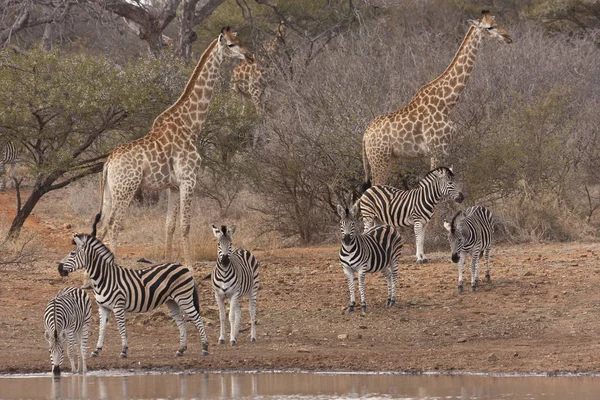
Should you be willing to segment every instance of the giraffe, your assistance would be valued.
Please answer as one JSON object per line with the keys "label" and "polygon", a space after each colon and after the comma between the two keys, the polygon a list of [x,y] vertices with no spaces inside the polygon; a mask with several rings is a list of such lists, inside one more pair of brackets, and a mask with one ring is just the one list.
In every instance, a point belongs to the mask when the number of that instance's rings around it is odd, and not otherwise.
{"label": "giraffe", "polygon": [[484,37],[495,39],[512,44],[512,39],[504,28],[499,25],[489,11],[483,10],[481,20],[469,20],[470,27],[456,54],[447,69],[438,77],[418,90],[408,105],[396,111],[376,117],[369,125],[363,135],[362,154],[366,184],[387,184],[391,167],[400,157],[416,157],[424,155],[430,156],[430,166],[433,171],[441,158],[448,155],[448,150],[455,131],[454,125],[448,115],[458,101],[472,72],[478,51]]}
{"label": "giraffe", "polygon": [[191,259],[189,247],[190,214],[191,198],[196,184],[198,168],[200,164],[200,156],[196,147],[197,139],[206,118],[215,83],[219,77],[219,69],[224,57],[245,59],[250,54],[230,28],[222,28],[220,35],[210,44],[201,57],[179,99],[156,118],[150,131],[146,136],[115,148],[108,158],[104,166],[101,181],[101,209],[93,226],[100,220],[99,239],[107,238],[106,244],[114,253],[117,243],[118,229],[126,211],[137,189],[159,190],[168,189],[168,206],[166,222],[166,259],[171,260],[173,237],[177,217],[180,213],[180,225],[185,265],[191,268]]}
{"label": "giraffe", "polygon": [[253,55],[254,62],[244,61],[240,62],[233,70],[231,80],[231,90],[242,97],[248,97],[252,100],[257,112],[261,112],[262,108],[262,99],[266,87],[267,81],[272,74],[273,65],[272,60],[279,48],[280,44],[285,44],[285,22],[281,21],[277,29],[276,35],[262,44],[264,56],[260,57]]}

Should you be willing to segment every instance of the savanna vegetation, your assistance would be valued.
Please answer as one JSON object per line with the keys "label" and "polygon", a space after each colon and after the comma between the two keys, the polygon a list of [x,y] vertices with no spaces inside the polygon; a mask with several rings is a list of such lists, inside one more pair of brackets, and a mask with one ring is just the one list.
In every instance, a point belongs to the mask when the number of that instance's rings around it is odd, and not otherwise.
{"label": "savanna vegetation", "polygon": [[[598,100],[600,96],[600,2],[588,0],[424,1],[312,0],[286,1],[246,0],[24,1],[0,0],[0,136],[19,144],[22,152],[20,192],[29,189],[9,233],[15,234],[42,196],[57,189],[70,190],[70,216],[88,230],[99,203],[97,176],[102,160],[115,146],[146,134],[155,117],[177,99],[198,57],[223,26],[231,25],[247,47],[260,53],[262,43],[275,35],[279,20],[287,24],[285,40],[278,53],[268,57],[275,67],[268,81],[263,112],[257,113],[249,100],[232,96],[227,85],[232,65],[222,70],[222,83],[212,100],[209,118],[201,135],[204,169],[198,188],[198,220],[191,234],[202,235],[207,221],[246,223],[246,235],[259,242],[280,245],[335,242],[337,230],[335,204],[348,203],[359,194],[363,176],[360,139],[368,123],[378,115],[398,109],[408,103],[417,89],[444,72],[468,29],[467,19],[478,19],[482,8],[489,8],[514,39],[512,45],[484,41],[473,74],[452,115],[459,129],[449,159],[466,196],[466,205],[481,204],[493,210],[503,221],[506,233],[517,240],[575,240],[597,236],[600,201],[600,152]],[[393,185],[411,188],[428,170],[429,160],[403,160],[395,169]],[[164,197],[157,204],[132,211],[133,215],[153,215],[148,219],[164,221]],[[162,222],[151,225],[162,239]]]}

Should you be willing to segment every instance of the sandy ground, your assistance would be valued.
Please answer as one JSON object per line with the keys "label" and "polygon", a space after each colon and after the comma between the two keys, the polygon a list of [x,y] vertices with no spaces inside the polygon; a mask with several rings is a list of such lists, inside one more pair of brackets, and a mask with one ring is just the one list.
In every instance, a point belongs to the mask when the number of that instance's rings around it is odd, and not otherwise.
{"label": "sandy ground", "polygon": [[[176,358],[178,331],[165,307],[148,314],[127,314],[129,358],[119,359],[120,339],[113,317],[109,321],[103,353],[97,358],[88,358],[89,370],[121,368],[164,370],[296,370],[375,371],[465,371],[527,373],[600,372],[600,243],[555,243],[551,244],[498,245],[492,253],[492,284],[482,284],[480,292],[459,295],[456,288],[457,270],[447,253],[430,253],[431,263],[418,266],[413,260],[413,246],[406,246],[400,272],[397,306],[385,308],[386,290],[384,278],[379,275],[367,276],[368,315],[342,312],[349,300],[347,282],[337,259],[337,248],[300,248],[255,253],[261,263],[261,289],[257,300],[258,342],[250,343],[247,307],[243,309],[243,329],[238,346],[218,345],[218,313],[209,281],[201,279],[210,272],[211,263],[197,263],[194,268],[200,284],[200,302],[210,344],[210,356],[202,357],[199,335],[192,324],[188,324],[188,350],[184,357]],[[0,266],[0,362],[0,373],[46,372],[50,370],[47,344],[43,336],[43,314],[46,302],[64,286],[80,286],[81,272],[62,279],[56,271],[56,264],[70,249],[70,231],[65,227],[55,227],[34,216],[28,222],[25,230],[36,232],[44,243],[44,250],[37,261],[29,265]],[[0,222],[6,224],[14,212],[12,195],[0,193]],[[120,264],[136,267],[135,258],[144,255],[142,249],[121,252]],[[98,332],[97,307],[95,303],[88,349],[95,348]]]}

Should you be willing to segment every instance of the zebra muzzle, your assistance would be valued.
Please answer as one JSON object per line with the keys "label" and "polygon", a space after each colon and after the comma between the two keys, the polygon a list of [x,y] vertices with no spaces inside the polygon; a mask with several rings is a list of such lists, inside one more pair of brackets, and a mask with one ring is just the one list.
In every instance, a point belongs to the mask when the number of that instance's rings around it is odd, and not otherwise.
{"label": "zebra muzzle", "polygon": [[458,262],[460,258],[458,254],[457,253],[453,253],[451,257],[453,263],[458,263]]}
{"label": "zebra muzzle", "polygon": [[60,376],[61,372],[60,367],[59,365],[53,365],[52,370],[53,375],[58,376]]}
{"label": "zebra muzzle", "polygon": [[352,240],[351,239],[351,235],[347,234],[343,236],[343,243],[347,245],[350,245]]}
{"label": "zebra muzzle", "polygon": [[455,200],[456,203],[462,203],[464,199],[464,196],[462,192],[459,192],[459,194]]}
{"label": "zebra muzzle", "polygon": [[221,260],[221,264],[226,267],[230,264],[230,257],[227,255],[223,256],[222,256]]}
{"label": "zebra muzzle", "polygon": [[69,272],[64,269],[64,265],[63,263],[59,263],[58,266],[58,271],[60,275],[60,276],[64,277],[68,276]]}

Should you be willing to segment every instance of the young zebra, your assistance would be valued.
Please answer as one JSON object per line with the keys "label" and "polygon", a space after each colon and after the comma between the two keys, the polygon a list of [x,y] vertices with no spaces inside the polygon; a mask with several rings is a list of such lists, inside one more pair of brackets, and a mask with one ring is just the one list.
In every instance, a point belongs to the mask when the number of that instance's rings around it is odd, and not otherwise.
{"label": "young zebra", "polygon": [[180,331],[180,346],[175,355],[182,356],[187,347],[186,328],[182,310],[196,326],[200,334],[202,342],[202,355],[208,355],[208,343],[200,311],[196,283],[190,269],[179,264],[169,263],[155,265],[142,269],[131,269],[118,266],[115,262],[113,253],[99,240],[94,235],[74,234],[75,249],[59,263],[58,270],[61,276],[67,276],[69,272],[79,269],[86,269],[93,284],[94,293],[99,309],[100,319],[99,340],[92,356],[98,356],[103,346],[106,325],[110,311],[114,312],[122,342],[121,358],[126,358],[128,349],[125,326],[125,312],[149,312],[166,303]]}
{"label": "young zebra", "polygon": [[389,224],[398,227],[405,227],[413,225],[416,241],[416,250],[417,264],[428,262],[424,255],[424,237],[426,224],[433,216],[435,207],[443,198],[449,198],[458,203],[462,202],[464,198],[463,194],[456,188],[454,181],[454,175],[451,169],[444,167],[439,167],[429,172],[419,183],[417,188],[405,191],[390,186],[376,185],[365,190],[360,200],[360,210],[363,217],[365,232],[377,223]]}
{"label": "young zebra", "polygon": [[486,268],[486,279],[488,283],[491,282],[489,260],[489,256],[493,240],[494,229],[493,222],[493,214],[487,209],[480,206],[472,206],[463,211],[458,212],[454,217],[451,223],[444,221],[444,225],[449,233],[449,240],[452,253],[452,262],[459,263],[458,268],[459,273],[458,284],[459,293],[463,293],[463,269],[467,253],[471,251],[471,284],[473,293],[477,290],[479,271],[479,259],[483,254]]}
{"label": "young zebra", "polygon": [[[89,326],[91,321],[91,302],[88,295],[82,289],[71,287],[63,289],[53,298],[49,301],[44,314],[45,338],[50,346],[50,355],[53,374],[57,376],[61,373],[60,369],[63,361],[63,342],[67,340],[67,352],[73,373],[78,372],[81,366],[83,374],[87,372],[86,361],[87,342]],[[79,354],[77,369],[73,359],[76,343]]]}
{"label": "young zebra", "polygon": [[349,209],[338,204],[337,211],[340,217],[340,224],[342,236],[342,242],[339,254],[340,261],[348,280],[350,295],[350,305],[346,308],[349,312],[354,311],[355,304],[354,283],[354,272],[358,274],[359,289],[361,301],[361,312],[366,314],[365,288],[365,277],[367,273],[381,272],[386,278],[388,289],[387,307],[394,306],[396,299],[396,289],[399,259],[402,247],[402,241],[399,233],[390,225],[376,226],[362,233],[357,233],[357,228],[359,203],[357,202]]}
{"label": "young zebra", "polygon": [[8,165],[10,181],[9,182],[11,186],[14,186],[14,177],[16,164],[18,157],[18,151],[12,142],[9,141],[4,143],[0,149],[0,175],[2,176],[2,180],[0,182],[0,192],[6,191],[6,166]]}
{"label": "young zebra", "polygon": [[241,297],[248,296],[251,322],[251,341],[256,342],[255,318],[256,314],[256,298],[259,286],[259,279],[258,274],[259,264],[254,255],[246,250],[234,248],[232,244],[232,237],[236,230],[236,226],[232,225],[229,229],[225,226],[217,227],[212,225],[213,234],[218,239],[217,250],[217,261],[212,273],[212,282],[216,300],[219,308],[220,326],[219,344],[225,344],[225,299],[230,298],[230,310],[229,314],[230,328],[230,345],[236,345],[241,322],[241,306],[239,301]]}

